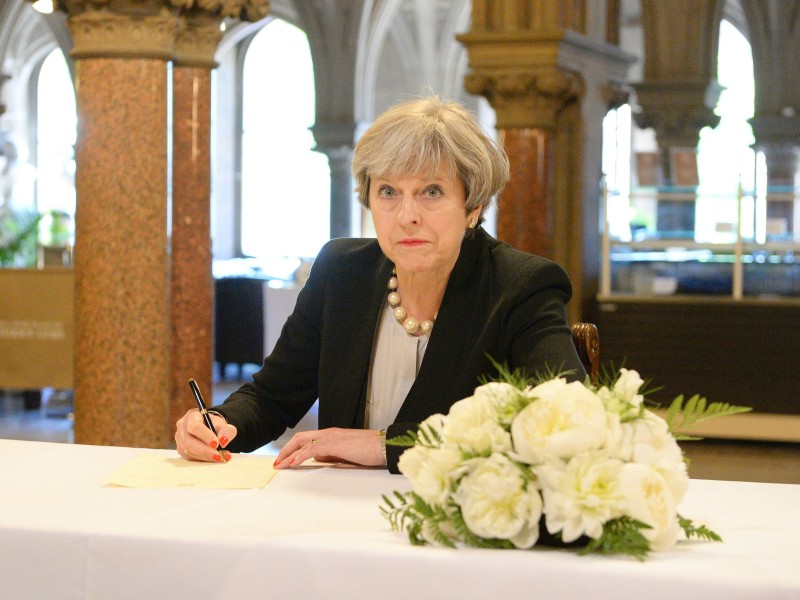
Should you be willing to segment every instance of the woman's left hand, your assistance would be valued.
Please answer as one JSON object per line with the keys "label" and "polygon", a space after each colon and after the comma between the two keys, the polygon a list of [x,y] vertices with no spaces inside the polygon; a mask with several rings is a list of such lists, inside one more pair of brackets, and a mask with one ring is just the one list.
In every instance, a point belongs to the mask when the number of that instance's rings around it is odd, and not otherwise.
{"label": "woman's left hand", "polygon": [[311,458],[324,462],[338,461],[367,466],[385,466],[385,461],[382,441],[379,431],[375,430],[329,428],[321,430],[300,432],[294,435],[281,450],[274,464],[275,468],[282,469],[296,467]]}

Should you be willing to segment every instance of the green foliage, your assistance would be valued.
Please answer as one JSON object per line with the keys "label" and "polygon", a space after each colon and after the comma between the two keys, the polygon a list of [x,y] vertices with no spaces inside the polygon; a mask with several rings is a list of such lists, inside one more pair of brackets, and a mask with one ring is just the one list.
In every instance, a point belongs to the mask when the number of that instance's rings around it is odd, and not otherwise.
{"label": "green foliage", "polygon": [[18,212],[6,211],[0,213],[0,267],[11,266],[34,266],[36,259],[36,249],[38,226],[43,216],[35,212]]}
{"label": "green foliage", "polygon": [[680,395],[674,399],[667,411],[665,417],[669,430],[677,440],[695,440],[699,438],[676,432],[680,430],[703,421],[719,417],[750,412],[753,408],[732,405],[720,402],[708,403],[705,397],[696,394],[684,403],[684,396]]}
{"label": "green foliage", "polygon": [[487,354],[486,356],[498,372],[497,378],[490,378],[482,375],[479,379],[480,386],[492,381],[497,381],[510,384],[522,391],[532,383],[532,379],[527,376],[519,369],[510,370],[506,362],[501,363],[497,362],[494,358]]}
{"label": "green foliage", "polygon": [[649,525],[629,517],[620,517],[606,522],[603,527],[603,532],[599,538],[590,540],[588,544],[577,553],[582,555],[593,553],[608,555],[615,554],[621,554],[629,556],[641,561],[646,560],[650,547],[649,542],[641,531],[645,529],[650,529]]}
{"label": "green foliage", "polygon": [[404,435],[396,436],[385,441],[387,445],[402,447],[420,446],[430,448],[436,448],[440,447],[442,440],[440,434],[431,427],[421,425],[417,431],[409,430]]}
{"label": "green foliage", "polygon": [[685,518],[678,514],[677,516],[680,528],[682,528],[688,539],[697,538],[709,541],[714,541],[721,542],[722,538],[716,533],[703,525],[697,526],[689,519]]}

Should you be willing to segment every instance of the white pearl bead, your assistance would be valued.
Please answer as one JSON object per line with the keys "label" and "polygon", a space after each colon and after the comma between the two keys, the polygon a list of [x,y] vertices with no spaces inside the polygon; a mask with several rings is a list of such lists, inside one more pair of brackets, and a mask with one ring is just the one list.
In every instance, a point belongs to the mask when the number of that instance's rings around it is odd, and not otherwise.
{"label": "white pearl bead", "polygon": [[394,310],[394,314],[395,318],[399,321],[404,321],[407,315],[406,310],[401,306],[397,306]]}
{"label": "white pearl bead", "polygon": [[396,292],[390,292],[388,295],[387,299],[390,305],[394,307],[400,304],[400,297],[398,293]]}
{"label": "white pearl bead", "polygon": [[392,290],[396,290],[398,286],[398,282],[397,278],[393,276],[389,280],[388,284],[388,288]]}
{"label": "white pearl bead", "polygon": [[416,333],[419,327],[418,323],[414,318],[409,318],[404,321],[403,326],[408,333],[412,334]]}
{"label": "white pearl bead", "polygon": [[421,323],[420,327],[423,334],[429,334],[433,327],[433,322],[430,320],[426,320]]}

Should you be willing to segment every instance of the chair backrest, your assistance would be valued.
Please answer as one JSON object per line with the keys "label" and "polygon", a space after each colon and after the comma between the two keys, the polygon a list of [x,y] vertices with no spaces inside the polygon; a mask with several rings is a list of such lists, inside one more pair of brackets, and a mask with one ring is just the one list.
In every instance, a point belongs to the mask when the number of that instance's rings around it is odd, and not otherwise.
{"label": "chair backrest", "polygon": [[599,333],[597,328],[594,324],[586,322],[578,322],[571,325],[573,339],[578,355],[586,371],[590,376],[592,382],[596,383],[599,375],[600,359],[600,346]]}

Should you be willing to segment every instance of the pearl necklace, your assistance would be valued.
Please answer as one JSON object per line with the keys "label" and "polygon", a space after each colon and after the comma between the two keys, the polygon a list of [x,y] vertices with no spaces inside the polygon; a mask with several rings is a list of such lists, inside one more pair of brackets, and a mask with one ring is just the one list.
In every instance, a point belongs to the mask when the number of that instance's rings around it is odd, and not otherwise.
{"label": "pearl necklace", "polygon": [[429,335],[433,327],[435,319],[431,320],[426,320],[420,323],[416,318],[407,315],[406,311],[401,305],[400,294],[396,291],[398,287],[398,281],[395,270],[388,282],[389,293],[387,297],[388,303],[393,310],[393,313],[396,319],[410,335],[418,335],[420,334]]}

